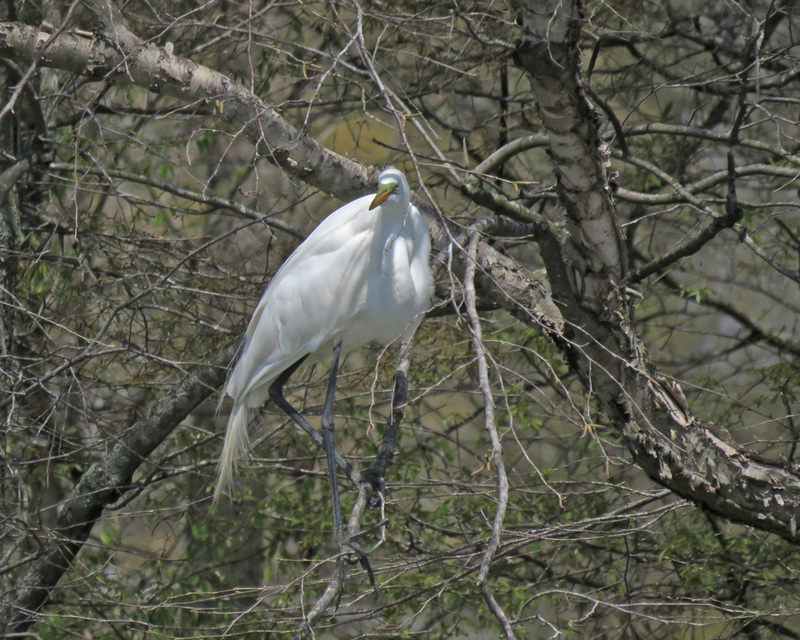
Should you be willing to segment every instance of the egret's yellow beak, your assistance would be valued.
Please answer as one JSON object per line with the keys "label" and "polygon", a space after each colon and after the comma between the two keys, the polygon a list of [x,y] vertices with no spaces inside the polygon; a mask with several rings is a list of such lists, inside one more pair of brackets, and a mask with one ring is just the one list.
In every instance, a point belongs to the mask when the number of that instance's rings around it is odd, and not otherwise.
{"label": "egret's yellow beak", "polygon": [[369,210],[372,210],[383,203],[393,192],[391,189],[381,185],[369,207]]}

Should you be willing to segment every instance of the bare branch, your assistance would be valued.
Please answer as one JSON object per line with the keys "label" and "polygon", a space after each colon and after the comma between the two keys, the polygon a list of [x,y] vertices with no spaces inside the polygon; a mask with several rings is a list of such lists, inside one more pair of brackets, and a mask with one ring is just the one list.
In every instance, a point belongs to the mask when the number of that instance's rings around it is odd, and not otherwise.
{"label": "bare branch", "polygon": [[471,232],[467,249],[467,264],[464,283],[466,308],[472,337],[472,344],[476,359],[478,370],[479,386],[483,397],[484,407],[484,424],[490,439],[492,460],[496,470],[498,487],[498,501],[489,541],[486,548],[477,577],[477,581],[491,610],[502,624],[507,639],[512,640],[516,637],[505,614],[492,595],[488,577],[490,569],[501,540],[502,527],[508,503],[509,484],[506,472],[501,441],[495,422],[495,405],[490,383],[487,360],[479,317],[476,309],[475,278],[479,232],[475,227]]}
{"label": "bare branch", "polygon": [[237,349],[233,346],[222,350],[214,362],[196,369],[179,384],[152,405],[144,417],[122,433],[114,446],[105,456],[86,471],[64,504],[51,538],[43,541],[38,557],[32,562],[2,603],[3,617],[2,635],[23,633],[30,625],[33,617],[48,600],[51,593],[85,542],[94,525],[102,516],[104,510],[118,500],[135,485],[132,477],[150,455],[196,406],[217,390],[225,378],[228,365]]}

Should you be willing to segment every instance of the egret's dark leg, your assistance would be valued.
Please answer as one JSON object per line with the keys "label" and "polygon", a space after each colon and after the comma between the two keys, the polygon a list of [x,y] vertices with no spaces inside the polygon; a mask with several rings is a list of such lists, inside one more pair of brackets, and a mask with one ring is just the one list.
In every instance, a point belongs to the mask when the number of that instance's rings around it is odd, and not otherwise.
{"label": "egret's dark leg", "polygon": [[323,445],[327,457],[333,507],[334,523],[334,536],[337,546],[341,547],[342,539],[342,517],[335,456],[336,456],[333,437],[334,430],[333,407],[339,360],[341,349],[341,341],[337,341],[334,346],[331,362],[328,388],[321,418]]}
{"label": "egret's dark leg", "polygon": [[371,468],[362,473],[362,482],[367,482],[371,484],[374,491],[382,496],[384,485],[384,480],[386,468],[393,455],[398,428],[402,420],[408,400],[408,379],[404,370],[400,369],[395,371],[391,413],[385,427],[381,447]]}
{"label": "egret's dark leg", "polygon": [[[269,388],[269,394],[274,403],[282,410],[316,442],[324,451],[325,447],[323,438],[284,397],[283,388],[287,381],[308,357],[304,356],[281,373],[275,380]],[[343,457],[334,451],[333,458],[338,466],[342,468],[348,478],[357,483],[356,471]]]}

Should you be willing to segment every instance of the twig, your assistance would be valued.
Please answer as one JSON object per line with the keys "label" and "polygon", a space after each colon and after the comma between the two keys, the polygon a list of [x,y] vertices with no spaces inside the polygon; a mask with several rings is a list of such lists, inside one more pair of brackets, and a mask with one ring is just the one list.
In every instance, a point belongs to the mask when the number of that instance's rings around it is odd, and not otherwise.
{"label": "twig", "polygon": [[739,240],[748,247],[762,260],[772,268],[784,276],[800,284],[800,273],[795,272],[774,261],[771,257],[764,252],[752,238],[745,227],[740,224],[736,224],[732,227],[739,235]]}
{"label": "twig", "polygon": [[73,2],[68,9],[61,25],[55,31],[48,35],[47,39],[37,48],[36,54],[26,70],[17,83],[12,94],[6,101],[6,103],[0,111],[0,123],[10,113],[14,111],[16,103],[25,87],[39,67],[39,63],[45,55],[48,49],[55,41],[59,36],[63,32],[67,29],[75,4]]}
{"label": "twig", "polygon": [[724,216],[713,217],[711,221],[692,238],[673,251],[663,255],[641,267],[632,271],[624,281],[622,285],[628,285],[642,281],[647,277],[662,270],[685,257],[695,254],[723,230],[729,228],[738,229],[738,222],[742,216],[742,211],[738,206],[735,210],[727,211]]}
{"label": "twig", "polygon": [[384,483],[385,470],[392,457],[398,428],[403,417],[408,397],[408,381],[407,374],[410,363],[410,350],[411,344],[410,340],[405,340],[401,345],[393,381],[393,392],[391,413],[385,427],[382,441],[379,451],[371,468],[365,471],[362,476],[362,481],[371,485],[373,490],[382,492]]}
{"label": "twig", "polygon": [[305,618],[302,628],[293,637],[294,640],[302,640],[313,637],[313,627],[324,614],[331,604],[341,596],[345,575],[343,566],[344,558],[344,554],[337,554],[333,574],[323,594],[318,598]]}
{"label": "twig", "polygon": [[498,484],[498,503],[490,537],[477,577],[477,582],[489,607],[502,625],[507,639],[514,640],[515,636],[510,622],[492,594],[488,579],[489,570],[500,543],[501,532],[508,502],[509,485],[502,454],[502,445],[495,425],[495,405],[490,385],[487,361],[482,339],[482,332],[476,307],[475,274],[477,262],[477,251],[480,234],[479,227],[484,225],[480,222],[474,228],[470,228],[465,275],[465,302],[478,369],[479,383],[485,404],[484,423],[492,445],[492,460],[496,469]]}
{"label": "twig", "polygon": [[[739,239],[747,246],[761,259],[772,268],[800,285],[800,274],[789,269],[776,262],[769,256],[755,243],[745,227],[738,223],[742,216],[742,211],[739,205],[736,193],[735,182],[736,173],[733,152],[729,150],[728,155],[728,194],[726,202],[726,216],[739,214],[732,227],[739,235]],[[732,140],[734,136],[738,139],[738,131],[734,130],[732,134]]]}

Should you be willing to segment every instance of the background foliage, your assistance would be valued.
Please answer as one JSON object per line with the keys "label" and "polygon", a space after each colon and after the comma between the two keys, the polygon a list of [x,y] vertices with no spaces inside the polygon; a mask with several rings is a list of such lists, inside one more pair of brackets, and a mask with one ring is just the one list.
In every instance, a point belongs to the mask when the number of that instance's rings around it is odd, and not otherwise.
{"label": "background foliage", "polygon": [[[0,588],[6,594],[49,535],[60,505],[78,478],[108,451],[156,398],[239,338],[269,277],[310,229],[339,203],[269,164],[237,131],[219,127],[218,105],[188,103],[134,86],[39,68],[2,115],[4,167],[34,148],[41,159],[7,195],[7,208],[18,210],[19,228],[4,240],[3,451]],[[750,244],[723,230],[689,258],[667,265],[636,285],[635,321],[655,364],[679,380],[694,412],[727,427],[737,441],[767,456],[797,459],[797,282],[772,266],[798,274],[798,11],[794,2],[589,2],[581,36],[586,89],[599,117],[633,269],[677,247],[726,202],[728,132],[740,123],[737,188]],[[490,576],[493,592],[522,637],[637,638],[798,637],[797,546],[757,530],[723,521],[661,488],[639,471],[558,352],[544,337],[484,300],[484,333],[511,491],[501,546]],[[498,2],[132,2],[121,7],[137,36],[237,79],[325,147],[361,162],[404,167],[416,192],[461,226],[488,214],[463,195],[445,163],[464,176],[511,141],[527,137],[526,144],[491,169],[492,188],[558,223],[554,185],[528,80],[512,60],[518,29],[509,5]],[[295,632],[332,571],[331,519],[323,455],[269,406],[265,408],[259,441],[235,502],[210,510],[210,494],[227,406],[216,397],[202,404],[144,463],[131,489],[105,515],[31,630],[41,638],[282,637]],[[443,251],[436,256],[437,296],[414,346],[410,403],[388,476],[386,522],[365,535],[365,547],[386,538],[370,555],[377,593],[360,564],[350,565],[341,605],[317,627],[318,637],[491,638],[501,631],[474,581],[497,505],[497,482],[483,425],[484,410],[458,282]],[[358,352],[347,359],[337,405],[337,447],[362,467],[375,452],[387,411],[395,348]],[[85,7],[8,3],[4,19],[92,29]],[[314,370],[296,379],[291,392],[310,417],[319,413],[324,376]],[[542,265],[534,242],[491,237],[492,246],[533,270]],[[6,106],[27,68],[3,58]]]}

